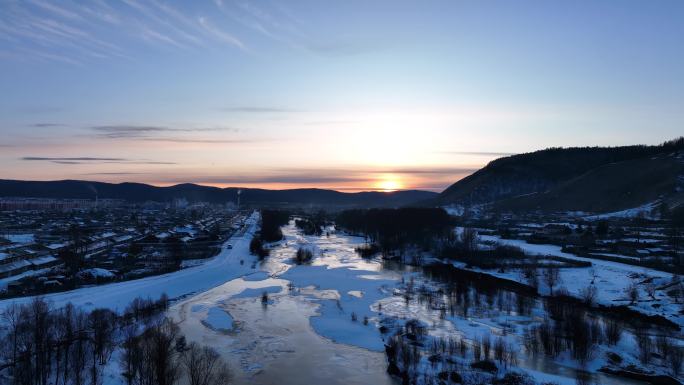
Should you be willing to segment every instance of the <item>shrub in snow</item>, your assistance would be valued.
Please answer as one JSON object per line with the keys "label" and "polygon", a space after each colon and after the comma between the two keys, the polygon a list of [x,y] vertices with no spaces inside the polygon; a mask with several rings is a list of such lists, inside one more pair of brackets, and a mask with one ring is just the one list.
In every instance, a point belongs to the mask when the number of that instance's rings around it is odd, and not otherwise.
{"label": "shrub in snow", "polygon": [[297,265],[306,264],[308,264],[312,262],[313,258],[313,252],[309,249],[301,247],[297,250],[294,260]]}
{"label": "shrub in snow", "polygon": [[597,295],[597,289],[595,285],[592,284],[580,290],[580,296],[585,304],[589,306],[593,306],[595,303]]}
{"label": "shrub in snow", "polygon": [[477,361],[470,364],[471,368],[483,371],[490,373],[495,373],[499,370],[498,369],[497,365],[492,361],[488,360],[485,360],[481,361]]}
{"label": "shrub in snow", "polygon": [[638,302],[639,298],[639,293],[637,285],[633,282],[627,287],[626,292],[631,304],[634,305]]}
{"label": "shrub in snow", "polygon": [[532,377],[525,373],[510,372],[505,374],[502,378],[498,379],[494,379],[492,382],[493,385],[536,385]]}

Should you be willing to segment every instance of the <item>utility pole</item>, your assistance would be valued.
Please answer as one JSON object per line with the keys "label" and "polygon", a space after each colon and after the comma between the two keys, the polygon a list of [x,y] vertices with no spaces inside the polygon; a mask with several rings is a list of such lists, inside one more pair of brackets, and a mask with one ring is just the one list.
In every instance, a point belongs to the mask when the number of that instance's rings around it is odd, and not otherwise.
{"label": "utility pole", "polygon": [[240,199],[242,190],[240,189],[238,189],[237,192],[237,209],[239,212],[240,208]]}

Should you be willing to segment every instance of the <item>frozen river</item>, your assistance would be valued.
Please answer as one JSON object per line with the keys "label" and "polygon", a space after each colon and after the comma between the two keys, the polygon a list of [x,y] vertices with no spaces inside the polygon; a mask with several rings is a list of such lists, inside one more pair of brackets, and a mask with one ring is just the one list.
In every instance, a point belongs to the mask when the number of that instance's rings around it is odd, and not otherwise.
{"label": "frozen river", "polygon": [[[274,249],[266,261],[256,264],[253,271],[213,289],[176,304],[169,311],[189,340],[197,341],[219,350],[232,366],[236,384],[394,384],[394,380],[385,373],[387,367],[381,336],[371,319],[364,325],[363,317],[374,317],[374,313],[370,310],[372,303],[385,296],[384,288],[389,288],[400,276],[394,273],[380,273],[380,264],[361,260],[354,251],[356,237],[301,237],[292,226],[284,228],[285,240]],[[317,259],[310,265],[294,266],[291,259],[300,244],[316,250]],[[243,265],[256,263],[251,256],[244,256]],[[264,303],[261,296],[264,292],[268,293],[268,301]],[[351,320],[351,312],[356,313],[357,322]]]}
{"label": "frozen river", "polygon": [[[429,282],[423,273],[395,266],[391,268],[379,261],[361,259],[354,249],[364,242],[362,238],[332,234],[328,236],[302,236],[292,224],[283,228],[285,239],[275,246],[267,259],[261,263],[248,255],[235,256],[245,274],[210,290],[176,303],[168,314],[177,321],[187,338],[211,346],[220,352],[233,368],[235,384],[393,384],[398,382],[386,374],[387,364],[384,351],[385,336],[378,329],[380,320],[417,318],[429,326],[432,335],[476,335],[501,332],[497,324],[503,316],[499,314],[474,314],[466,320],[458,317],[440,317],[439,313],[417,302],[406,302],[397,292],[404,282],[412,277],[418,282]],[[574,384],[577,368],[538,358],[533,360],[521,356],[518,365],[535,377],[563,384]],[[300,245],[314,250],[315,260],[309,265],[295,265],[292,259]],[[592,379],[604,384],[626,384],[635,383],[605,375],[595,375]],[[264,292],[269,296],[266,302],[261,298]]]}

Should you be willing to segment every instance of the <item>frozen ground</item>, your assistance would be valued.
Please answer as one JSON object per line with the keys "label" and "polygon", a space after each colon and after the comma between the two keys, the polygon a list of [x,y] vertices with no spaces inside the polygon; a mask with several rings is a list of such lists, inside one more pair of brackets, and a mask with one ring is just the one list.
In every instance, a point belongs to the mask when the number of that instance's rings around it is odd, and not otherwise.
{"label": "frozen ground", "polygon": [[615,212],[600,214],[587,216],[583,219],[590,220],[596,220],[618,218],[633,218],[642,215],[648,218],[653,218],[652,212],[657,208],[660,201],[654,201],[635,208],[628,209]]}
{"label": "frozen ground", "polygon": [[[497,236],[484,235],[479,237],[482,242],[490,242],[519,247],[529,254],[538,255],[552,255],[582,261],[592,262],[592,268],[568,268],[560,269],[561,281],[558,287],[565,287],[570,294],[580,298],[582,289],[589,287],[593,280],[597,288],[597,303],[608,305],[626,305],[633,309],[649,315],[660,315],[672,321],[680,326],[684,326],[684,317],[681,313],[683,305],[675,303],[663,290],[656,290],[654,299],[647,294],[645,288],[647,283],[652,282],[657,288],[664,287],[671,282],[673,275],[668,273],[652,269],[617,262],[581,257],[561,251],[561,247],[555,245],[537,244],[529,244],[523,240],[502,239]],[[511,271],[504,273],[492,271],[486,271],[490,274],[524,283],[524,279],[519,272]],[[640,292],[639,301],[635,304],[631,304],[626,291],[632,283],[636,283]],[[543,283],[540,288],[541,293],[548,294],[549,290]]]}
{"label": "frozen ground", "polygon": [[217,307],[209,309],[206,317],[203,322],[209,327],[214,330],[221,331],[230,331],[233,327],[233,320],[229,313]]}
{"label": "frozen ground", "polygon": [[[442,319],[437,312],[414,303],[407,306],[401,294],[402,283],[422,274],[409,268],[388,268],[379,261],[361,259],[353,249],[364,242],[362,238],[333,234],[329,237],[303,236],[291,225],[284,228],[285,239],[274,246],[270,257],[259,264],[247,251],[257,217],[252,216],[247,232],[230,239],[234,249],[225,249],[216,257],[200,265],[162,276],[83,289],[47,296],[57,307],[68,302],[91,308],[106,306],[121,310],[136,296],[157,297],[165,292],[172,298],[178,298],[167,314],[176,321],[189,341],[196,341],[214,348],[227,359],[234,371],[236,384],[312,384],[341,385],[390,384],[397,383],[386,374],[387,364],[383,351],[384,337],[377,327],[387,322],[400,326],[406,319],[416,318],[431,326],[431,336],[460,335],[477,338],[484,333],[501,334],[502,324],[512,321],[493,312],[479,317],[462,318],[451,316]],[[533,365],[525,363],[522,368],[539,379],[552,379],[559,383],[574,383],[572,366],[545,362]],[[315,250],[315,258],[311,265],[293,265],[292,258],[300,244]],[[604,261],[601,279],[609,280],[612,274],[623,274],[622,265]],[[119,384],[116,379],[117,363],[113,361],[108,370],[107,385]],[[260,297],[266,291],[269,299],[265,304]],[[548,247],[536,250],[540,254],[548,254]],[[14,301],[0,301],[0,309]],[[564,276],[567,284],[578,277]],[[510,341],[516,341],[514,334],[509,334]]]}

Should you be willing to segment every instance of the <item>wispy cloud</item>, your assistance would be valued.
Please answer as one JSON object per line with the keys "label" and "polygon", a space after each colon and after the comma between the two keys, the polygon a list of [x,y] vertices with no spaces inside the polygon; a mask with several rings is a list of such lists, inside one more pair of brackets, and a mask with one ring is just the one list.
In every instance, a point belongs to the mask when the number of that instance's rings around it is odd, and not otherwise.
{"label": "wispy cloud", "polygon": [[21,158],[21,160],[28,161],[125,161],[128,159],[120,158],[112,158],[90,157],[42,157],[28,156]]}
{"label": "wispy cloud", "polygon": [[229,45],[245,51],[246,44],[226,28],[225,23],[211,21],[212,15],[193,16],[186,8],[191,7],[190,3],[175,5],[155,0],[144,2],[125,0],[121,3],[104,0],[91,1],[83,4],[76,2],[51,2],[40,0],[3,4],[0,14],[0,39],[7,42],[4,48],[15,58],[28,58],[81,65],[93,60],[117,58],[131,59],[142,45],[180,49],[204,48]]}
{"label": "wispy cloud", "polygon": [[321,56],[355,55],[382,49],[384,44],[369,43],[369,39],[341,38],[337,36],[325,36],[312,32],[315,27],[304,22],[283,2],[256,2],[215,0],[214,4],[201,2],[169,2],[158,0],[139,1],[135,0],[96,0],[85,2],[53,2],[41,0],[0,4],[0,40],[7,40],[7,52],[0,52],[2,56],[63,63],[72,65],[85,66],[94,61],[116,59],[134,60],[150,47],[164,52],[191,51],[195,52],[223,50],[227,47],[249,53],[257,51],[250,44],[253,37],[258,42],[265,38],[291,48]]}
{"label": "wispy cloud", "polygon": [[222,30],[213,24],[205,17],[199,17],[198,20],[199,24],[210,34],[225,42],[232,45],[244,50],[245,46],[243,42],[234,36]]}
{"label": "wispy cloud", "polygon": [[67,19],[81,19],[81,16],[76,13],[64,8],[55,5],[51,3],[42,1],[33,0],[29,2],[38,7],[48,11],[53,14]]}
{"label": "wispy cloud", "polygon": [[144,175],[147,173],[131,172],[96,172],[92,173],[85,173],[80,175],[101,175],[105,176],[134,175]]}
{"label": "wispy cloud", "polygon": [[59,127],[63,127],[66,126],[65,124],[57,123],[45,122],[47,123],[35,123],[28,126],[38,128]]}
{"label": "wispy cloud", "polygon": [[216,5],[220,12],[229,17],[243,26],[252,30],[267,38],[295,49],[308,52],[320,56],[342,56],[355,55],[378,51],[387,48],[383,45],[371,43],[366,39],[354,39],[335,37],[326,38],[314,33],[307,31],[307,25],[290,10],[285,2],[276,2],[269,4],[262,2],[249,2],[214,0]]}
{"label": "wispy cloud", "polygon": [[136,138],[148,136],[151,133],[168,132],[171,128],[159,126],[146,126],[124,125],[107,125],[105,126],[94,126],[89,128],[94,131],[95,131],[97,136],[101,137],[114,139],[125,138]]}
{"label": "wispy cloud", "polygon": [[20,160],[27,161],[36,161],[49,162],[59,164],[131,164],[154,165],[175,165],[175,162],[170,162],[147,160],[120,158],[96,157],[47,157],[27,156],[20,158]]}
{"label": "wispy cloud", "polygon": [[[252,143],[257,142],[257,140],[247,139],[223,139],[205,138],[207,139],[200,138],[162,137],[152,137],[150,138],[142,138],[141,140],[153,142],[183,143],[211,144],[231,144],[248,143]],[[264,141],[260,140],[259,142]]]}
{"label": "wispy cloud", "polygon": [[333,168],[314,168],[310,169],[294,168],[285,168],[272,170],[280,173],[293,174],[314,175],[318,174],[331,175],[343,175],[366,174],[373,175],[373,178],[377,178],[377,175],[382,174],[411,175],[457,175],[475,172],[480,168],[474,167],[425,167],[421,168]]}
{"label": "wispy cloud", "polygon": [[220,12],[239,24],[256,32],[272,40],[286,44],[293,48],[303,48],[304,46],[300,41],[306,38],[306,34],[301,31],[298,24],[289,12],[286,12],[282,5],[275,7],[269,11],[252,2],[236,2],[232,1],[214,0],[215,3]]}
{"label": "wispy cloud", "polygon": [[123,139],[130,138],[148,140],[164,140],[169,141],[173,139],[182,140],[190,140],[194,138],[183,138],[157,137],[157,135],[165,135],[177,133],[217,132],[238,132],[239,129],[231,127],[208,127],[186,128],[175,128],[163,126],[129,125],[104,125],[88,127],[95,132],[97,137],[111,139]]}

